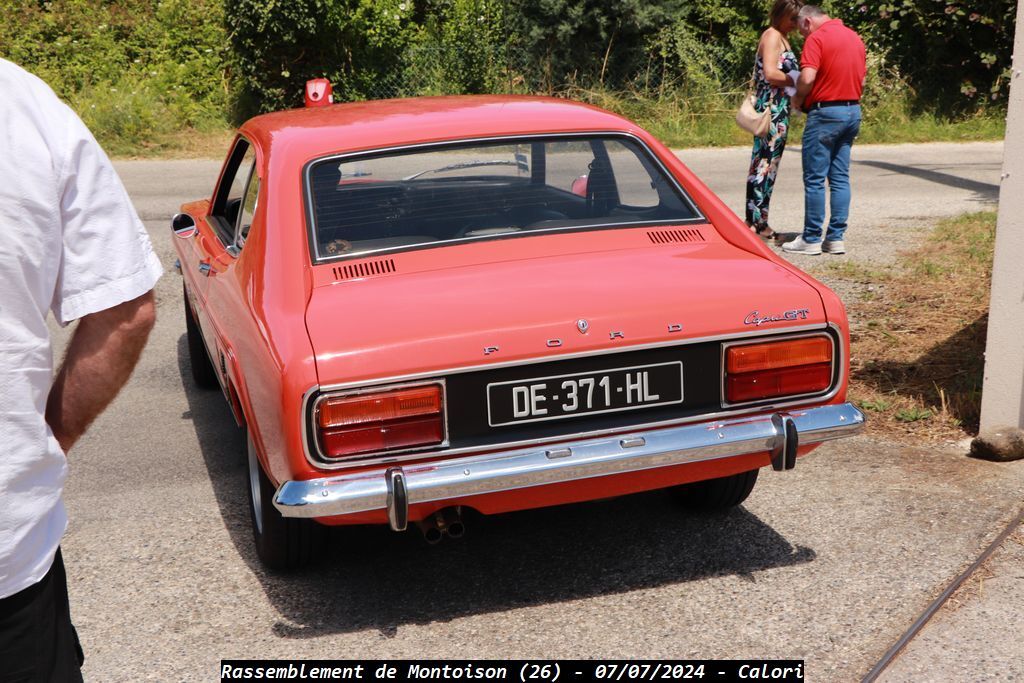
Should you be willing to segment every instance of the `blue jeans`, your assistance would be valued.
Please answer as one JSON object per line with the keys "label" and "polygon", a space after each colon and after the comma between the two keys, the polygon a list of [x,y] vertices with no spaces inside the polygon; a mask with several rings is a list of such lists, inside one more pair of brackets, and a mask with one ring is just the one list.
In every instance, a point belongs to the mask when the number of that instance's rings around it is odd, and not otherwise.
{"label": "blue jeans", "polygon": [[851,147],[860,130],[861,118],[861,105],[850,105],[812,109],[808,114],[802,140],[802,158],[805,195],[805,214],[803,236],[805,242],[816,243],[821,241],[822,228],[825,218],[825,181],[828,180],[830,205],[831,210],[825,239],[829,241],[841,241],[846,230],[851,196],[849,178]]}

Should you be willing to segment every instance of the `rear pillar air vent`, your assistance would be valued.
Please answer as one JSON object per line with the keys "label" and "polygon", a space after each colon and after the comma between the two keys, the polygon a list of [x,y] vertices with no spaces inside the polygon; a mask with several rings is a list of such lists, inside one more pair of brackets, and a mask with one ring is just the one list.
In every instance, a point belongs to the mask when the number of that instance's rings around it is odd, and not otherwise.
{"label": "rear pillar air vent", "polygon": [[380,259],[333,267],[333,273],[336,280],[343,280],[380,275],[396,272],[395,264],[393,259]]}
{"label": "rear pillar air vent", "polygon": [[647,233],[650,240],[656,244],[679,243],[704,242],[706,241],[703,235],[699,229],[673,229],[669,230],[654,230]]}

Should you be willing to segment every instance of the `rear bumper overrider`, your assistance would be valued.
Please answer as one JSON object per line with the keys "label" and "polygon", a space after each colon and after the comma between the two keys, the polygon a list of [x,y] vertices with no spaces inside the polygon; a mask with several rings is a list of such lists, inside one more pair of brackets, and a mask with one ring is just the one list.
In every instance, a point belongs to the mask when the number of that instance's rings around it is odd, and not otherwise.
{"label": "rear bumper overrider", "polygon": [[387,467],[308,480],[283,482],[274,497],[274,504],[285,517],[314,518],[386,510],[392,529],[405,529],[410,505],[465,497],[756,453],[770,451],[773,469],[781,471],[795,468],[797,447],[845,437],[863,430],[864,414],[850,403],[726,420],[720,420],[608,437],[587,439],[544,447],[534,447],[428,463]]}

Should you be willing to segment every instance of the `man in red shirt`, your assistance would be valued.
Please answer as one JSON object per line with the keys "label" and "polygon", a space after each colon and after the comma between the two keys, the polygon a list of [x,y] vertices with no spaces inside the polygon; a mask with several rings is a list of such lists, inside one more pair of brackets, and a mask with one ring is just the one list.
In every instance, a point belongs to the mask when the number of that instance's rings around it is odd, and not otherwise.
{"label": "man in red shirt", "polygon": [[[851,147],[860,130],[861,116],[860,100],[866,73],[866,49],[860,37],[840,20],[830,18],[817,6],[805,5],[798,14],[798,29],[806,39],[801,57],[801,73],[794,105],[808,113],[802,140],[803,179],[805,190],[805,216],[802,236],[782,245],[784,251],[805,254],[845,254],[844,235],[847,225],[851,195],[849,177]],[[822,228],[825,218],[825,182],[827,178],[829,189],[830,213],[826,235],[822,242]]]}

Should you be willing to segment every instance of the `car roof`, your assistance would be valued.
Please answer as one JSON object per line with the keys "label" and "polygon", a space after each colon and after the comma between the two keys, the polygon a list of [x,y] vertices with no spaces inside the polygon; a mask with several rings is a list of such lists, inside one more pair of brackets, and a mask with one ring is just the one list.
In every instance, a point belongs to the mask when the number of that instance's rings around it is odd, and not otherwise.
{"label": "car roof", "polygon": [[593,106],[558,98],[530,96],[480,95],[431,97],[356,102],[276,112],[255,117],[243,124],[239,131],[266,151],[277,149],[273,156],[285,155],[298,164],[328,154],[439,141],[485,137],[594,131],[639,132],[639,128],[628,120]]}

